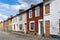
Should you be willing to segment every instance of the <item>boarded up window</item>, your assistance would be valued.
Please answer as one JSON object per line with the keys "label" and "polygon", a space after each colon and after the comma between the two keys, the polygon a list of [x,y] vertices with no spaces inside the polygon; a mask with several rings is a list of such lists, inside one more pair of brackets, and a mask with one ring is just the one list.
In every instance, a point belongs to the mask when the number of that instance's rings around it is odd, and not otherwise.
{"label": "boarded up window", "polygon": [[45,35],[48,36],[49,36],[50,32],[50,21],[48,20],[49,21],[45,21]]}
{"label": "boarded up window", "polygon": [[49,14],[50,12],[50,4],[46,4],[48,5],[45,5],[45,14]]}

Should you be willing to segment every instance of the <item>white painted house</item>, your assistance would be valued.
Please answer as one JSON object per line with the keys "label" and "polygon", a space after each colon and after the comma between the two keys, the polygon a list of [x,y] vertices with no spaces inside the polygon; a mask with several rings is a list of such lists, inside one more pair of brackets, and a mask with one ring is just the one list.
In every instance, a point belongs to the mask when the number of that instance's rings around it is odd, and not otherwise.
{"label": "white painted house", "polygon": [[26,33],[26,27],[27,17],[25,12],[20,15],[19,16],[19,31],[22,32]]}
{"label": "white painted house", "polygon": [[59,35],[60,33],[60,25],[59,27],[60,23],[59,25],[60,13],[60,0],[50,0],[45,2],[44,2],[43,6],[44,14],[43,16],[44,20],[43,18],[44,26],[44,34],[48,36],[49,35]]}
{"label": "white painted house", "polygon": [[18,16],[17,16],[13,18],[12,21],[12,30],[15,31],[19,31],[18,19]]}

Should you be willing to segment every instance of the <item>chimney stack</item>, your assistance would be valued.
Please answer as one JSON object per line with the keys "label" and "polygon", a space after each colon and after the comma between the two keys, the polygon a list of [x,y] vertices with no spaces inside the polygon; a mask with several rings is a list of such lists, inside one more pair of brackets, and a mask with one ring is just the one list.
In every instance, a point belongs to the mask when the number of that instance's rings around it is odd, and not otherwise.
{"label": "chimney stack", "polygon": [[36,5],[32,4],[31,3],[31,7],[34,7]]}
{"label": "chimney stack", "polygon": [[19,9],[19,13],[24,12],[24,9]]}
{"label": "chimney stack", "polygon": [[43,0],[43,2],[46,2],[51,0]]}

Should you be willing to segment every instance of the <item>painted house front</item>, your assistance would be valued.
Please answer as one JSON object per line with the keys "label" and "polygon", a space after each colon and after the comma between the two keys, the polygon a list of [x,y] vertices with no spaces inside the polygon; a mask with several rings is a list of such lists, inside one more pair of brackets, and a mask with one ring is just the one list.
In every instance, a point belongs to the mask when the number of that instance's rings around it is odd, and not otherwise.
{"label": "painted house front", "polygon": [[[37,6],[31,5],[31,7],[32,8],[28,9],[27,14],[27,32],[30,33],[37,34],[41,34],[38,32],[40,25],[39,27],[40,21],[41,20],[43,20],[43,3],[39,3],[41,4],[35,5]],[[43,25],[42,22],[44,21],[41,21],[42,26]],[[39,31],[44,31],[42,29]],[[42,32],[42,34],[43,34],[43,33]]]}
{"label": "painted house front", "polygon": [[20,16],[19,14],[19,31],[22,32],[26,33],[26,28],[27,16],[25,12],[23,14],[22,12]]}
{"label": "painted house front", "polygon": [[8,29],[8,31],[12,31],[12,19],[13,17],[12,14],[8,20],[9,24]]}
{"label": "painted house front", "polygon": [[60,13],[59,9],[60,11],[59,6],[60,0],[51,0],[47,1],[44,1],[43,7],[44,13],[43,18],[44,16],[44,33],[46,36],[53,35],[59,35],[60,33]]}
{"label": "painted house front", "polygon": [[0,30],[3,30],[3,22],[0,22]]}
{"label": "painted house front", "polygon": [[3,29],[4,31],[8,31],[8,27],[9,25],[8,20],[5,20],[3,23]]}
{"label": "painted house front", "polygon": [[[17,15],[16,14],[12,20],[12,30],[14,31],[18,31],[26,33],[36,34],[48,36],[51,35],[60,35],[60,8],[59,10],[60,6],[59,3],[60,5],[60,0],[44,0],[43,2],[37,5],[32,5],[30,6],[32,7],[27,10],[22,12]],[[7,22],[9,21],[4,21],[4,23],[3,27],[6,28],[7,28],[9,23]]]}
{"label": "painted house front", "polygon": [[18,19],[18,16],[14,16],[12,19],[12,30],[15,31],[19,31]]}

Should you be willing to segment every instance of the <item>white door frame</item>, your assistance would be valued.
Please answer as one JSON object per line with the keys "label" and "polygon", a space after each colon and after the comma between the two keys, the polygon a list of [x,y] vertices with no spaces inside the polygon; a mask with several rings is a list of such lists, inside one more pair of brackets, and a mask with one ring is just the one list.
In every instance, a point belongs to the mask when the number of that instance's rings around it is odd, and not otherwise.
{"label": "white door frame", "polygon": [[43,19],[39,19],[38,22],[38,35],[41,35],[40,26],[40,21],[43,21]]}

